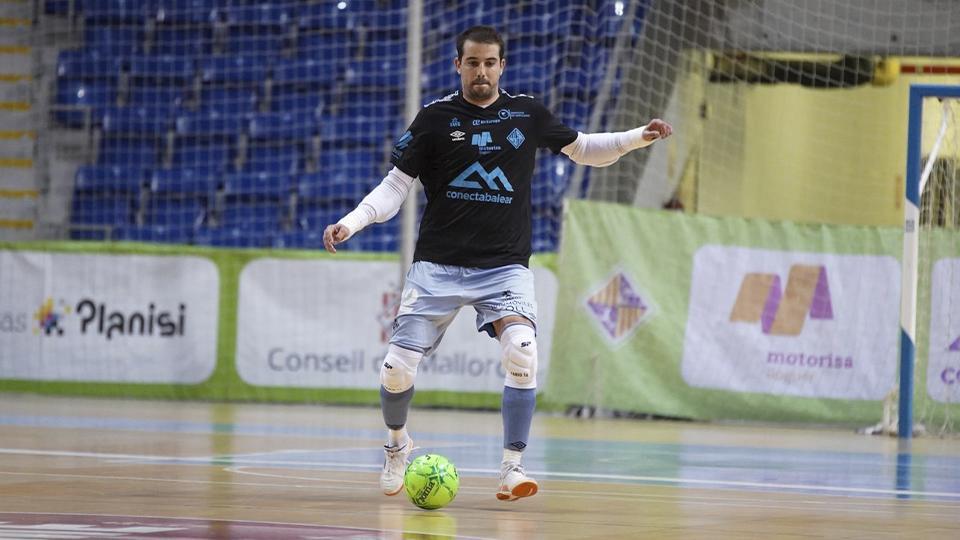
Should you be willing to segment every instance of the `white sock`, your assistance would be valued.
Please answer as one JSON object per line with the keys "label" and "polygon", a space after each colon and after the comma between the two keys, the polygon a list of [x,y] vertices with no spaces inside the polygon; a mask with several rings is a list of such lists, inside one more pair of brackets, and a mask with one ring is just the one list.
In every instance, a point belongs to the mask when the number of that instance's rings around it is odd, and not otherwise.
{"label": "white sock", "polygon": [[395,446],[399,447],[402,446],[408,442],[409,438],[406,428],[405,427],[398,430],[388,430],[388,446]]}
{"label": "white sock", "polygon": [[504,449],[503,456],[503,463],[510,462],[519,464],[521,462],[522,452],[508,449]]}

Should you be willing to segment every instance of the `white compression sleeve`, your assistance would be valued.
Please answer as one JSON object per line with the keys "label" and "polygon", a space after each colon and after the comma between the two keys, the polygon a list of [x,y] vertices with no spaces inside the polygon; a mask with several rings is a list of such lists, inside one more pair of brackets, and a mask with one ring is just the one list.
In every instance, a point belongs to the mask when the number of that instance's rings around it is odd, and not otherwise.
{"label": "white compression sleeve", "polygon": [[615,162],[623,155],[633,150],[647,146],[654,142],[643,139],[643,133],[647,126],[642,126],[625,132],[588,134],[580,133],[574,142],[562,148],[562,152],[570,157],[574,162],[590,166],[601,167],[609,166]]}
{"label": "white compression sleeve", "polygon": [[364,198],[355,209],[340,219],[338,223],[345,226],[350,231],[348,239],[368,225],[375,222],[380,223],[384,222],[396,215],[415,181],[414,178],[394,167],[374,189],[368,194]]}

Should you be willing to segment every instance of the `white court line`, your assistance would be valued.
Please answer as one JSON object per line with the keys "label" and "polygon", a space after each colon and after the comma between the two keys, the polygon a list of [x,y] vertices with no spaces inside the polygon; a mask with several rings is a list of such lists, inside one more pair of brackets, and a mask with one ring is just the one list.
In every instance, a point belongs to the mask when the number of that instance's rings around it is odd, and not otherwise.
{"label": "white court line", "polygon": [[123,514],[101,514],[72,512],[68,513],[50,512],[6,512],[0,511],[0,517],[6,514],[21,515],[48,515],[69,517],[74,516],[146,519],[162,520],[166,522],[177,521],[198,521],[202,522],[217,521],[223,521],[231,523],[239,523],[256,525],[261,524],[287,526],[299,528],[316,528],[320,527],[362,531],[370,531],[406,534],[420,534],[426,537],[435,536],[463,538],[467,540],[497,540],[496,538],[486,537],[453,535],[430,531],[416,531],[409,529],[389,529],[334,525],[318,525],[310,523],[301,523],[253,520],[208,518],[200,517],[180,517],[172,518],[168,516],[135,515]]}
{"label": "white court line", "polygon": [[[960,500],[960,492],[939,492],[851,487],[738,481],[732,480],[719,480],[673,477],[562,472],[531,471],[530,475],[559,479],[590,480],[611,480],[625,482],[642,482],[687,485],[718,486],[794,491],[806,491],[848,494],[899,495],[948,498]],[[54,451],[0,448],[0,454],[40,455],[64,457],[92,457],[104,459],[130,459],[175,462],[194,461],[211,462],[211,458],[188,458],[123,454],[105,454],[82,452]],[[378,470],[382,465],[370,464],[348,464],[333,462],[254,460],[243,460],[244,464],[310,466],[346,470]],[[499,474],[497,469],[469,468],[458,467],[458,471],[481,474]],[[230,458],[219,458],[219,462]]]}

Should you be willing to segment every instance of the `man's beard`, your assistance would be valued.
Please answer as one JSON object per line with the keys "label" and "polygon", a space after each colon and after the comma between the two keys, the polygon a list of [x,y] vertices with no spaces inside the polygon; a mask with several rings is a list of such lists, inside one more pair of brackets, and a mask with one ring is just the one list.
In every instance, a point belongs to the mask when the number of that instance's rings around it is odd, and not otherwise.
{"label": "man's beard", "polygon": [[473,83],[466,89],[469,95],[472,99],[480,101],[490,98],[493,94],[494,88],[490,83],[483,85],[477,85]]}

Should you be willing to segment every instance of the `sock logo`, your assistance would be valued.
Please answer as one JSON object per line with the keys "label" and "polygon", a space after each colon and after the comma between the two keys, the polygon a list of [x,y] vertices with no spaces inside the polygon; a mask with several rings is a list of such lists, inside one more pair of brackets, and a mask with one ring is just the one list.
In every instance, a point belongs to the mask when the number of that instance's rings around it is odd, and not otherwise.
{"label": "sock logo", "polygon": [[761,323],[762,333],[770,335],[786,335],[795,336],[801,334],[808,312],[811,319],[833,320],[833,313],[826,269],[823,265],[803,265],[795,264],[790,267],[786,289],[782,290],[779,275],[767,273],[748,273],[742,280],[737,298],[729,317],[729,322]]}
{"label": "sock logo", "polygon": [[522,441],[517,441],[515,442],[511,442],[509,445],[519,450],[522,450],[528,445]]}

